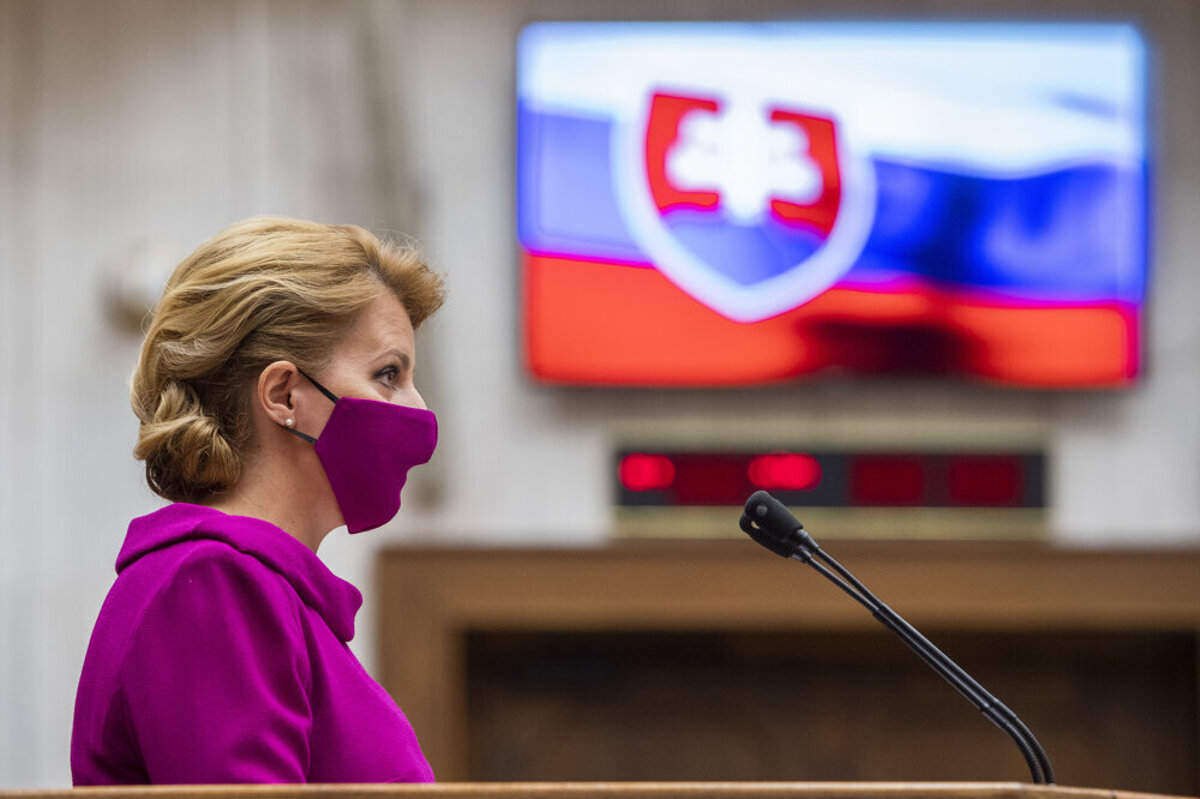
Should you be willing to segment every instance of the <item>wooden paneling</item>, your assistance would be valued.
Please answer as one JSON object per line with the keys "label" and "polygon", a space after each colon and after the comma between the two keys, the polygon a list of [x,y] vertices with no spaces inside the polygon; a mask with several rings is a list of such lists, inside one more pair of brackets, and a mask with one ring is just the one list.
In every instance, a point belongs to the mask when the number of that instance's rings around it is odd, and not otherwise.
{"label": "wooden paneling", "polygon": [[[1028,779],[1028,771],[1014,744],[883,630],[858,633],[471,633],[467,639],[468,774],[475,780],[859,780],[874,779],[915,780]],[[1069,635],[949,633],[934,638],[1004,701],[1010,702],[1050,750],[1061,780],[1097,785],[1158,786],[1163,790],[1188,791],[1192,785],[1194,674],[1191,637],[1136,634]]]}
{"label": "wooden paneling", "polygon": [[1011,783],[939,783],[931,784],[871,783],[572,783],[444,783],[432,785],[396,785],[374,784],[329,785],[122,786],[55,790],[0,791],[0,799],[383,799],[394,796],[406,799],[641,799],[855,799],[1169,799],[1149,794]]}
{"label": "wooden paneling", "polygon": [[[741,542],[630,543],[585,550],[390,550],[380,561],[383,682],[410,715],[435,769],[443,779],[733,779],[737,780],[1026,779],[1023,762],[1010,743],[853,602],[814,573]],[[834,554],[875,592],[957,659],[1030,724],[1050,753],[1061,783],[1188,794],[1197,792],[1197,636],[1200,631],[1200,552],[1063,551],[1032,544],[839,542]]]}

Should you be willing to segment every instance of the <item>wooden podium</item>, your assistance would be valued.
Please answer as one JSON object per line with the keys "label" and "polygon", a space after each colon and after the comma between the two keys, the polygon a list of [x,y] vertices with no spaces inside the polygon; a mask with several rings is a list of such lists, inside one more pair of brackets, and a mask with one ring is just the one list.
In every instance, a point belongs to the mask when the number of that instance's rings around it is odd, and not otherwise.
{"label": "wooden podium", "polygon": [[[920,790],[986,797],[1030,796],[1045,789],[994,781],[1030,778],[1015,746],[848,597],[804,566],[772,556],[749,541],[631,542],[586,549],[393,549],[383,552],[378,579],[383,683],[409,715],[439,779],[476,783],[588,781],[621,785],[664,780],[722,784],[736,782],[729,795],[889,796],[915,795],[907,784],[944,781]],[[1069,550],[1028,542],[825,542],[833,555],[1025,720],[1048,751],[1058,782],[1173,795],[1200,795],[1200,551]],[[719,795],[668,793],[661,785],[630,796]],[[945,787],[966,780],[988,781],[986,787]],[[758,780],[787,784],[768,790]]]}
{"label": "wooden podium", "polygon": [[1108,790],[1035,785],[1020,783],[773,783],[769,782],[697,783],[544,783],[446,783],[431,785],[366,785],[172,786],[85,788],[56,790],[0,791],[0,799],[243,799],[443,799],[681,799],[1165,799],[1162,795]]}

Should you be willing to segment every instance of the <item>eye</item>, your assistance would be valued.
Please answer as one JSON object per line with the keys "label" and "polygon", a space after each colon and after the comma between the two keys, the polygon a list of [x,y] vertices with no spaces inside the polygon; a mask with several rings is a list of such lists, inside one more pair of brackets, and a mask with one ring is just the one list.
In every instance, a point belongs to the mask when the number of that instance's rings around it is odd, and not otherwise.
{"label": "eye", "polygon": [[394,365],[388,365],[377,372],[376,377],[378,379],[389,387],[395,387],[397,380],[400,375],[400,369]]}

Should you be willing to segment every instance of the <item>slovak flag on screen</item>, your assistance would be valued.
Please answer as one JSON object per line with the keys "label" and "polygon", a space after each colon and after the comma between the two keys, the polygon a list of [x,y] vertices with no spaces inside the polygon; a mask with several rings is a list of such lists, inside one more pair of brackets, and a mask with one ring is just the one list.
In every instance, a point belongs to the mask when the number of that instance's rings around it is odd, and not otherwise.
{"label": "slovak flag on screen", "polygon": [[538,23],[521,36],[518,76],[518,218],[527,365],[538,379],[564,383],[624,385],[735,385],[775,381],[828,370],[907,374],[953,374],[1034,386],[1120,386],[1137,377],[1146,265],[1143,46],[1135,29],[1117,25],[927,25]]}

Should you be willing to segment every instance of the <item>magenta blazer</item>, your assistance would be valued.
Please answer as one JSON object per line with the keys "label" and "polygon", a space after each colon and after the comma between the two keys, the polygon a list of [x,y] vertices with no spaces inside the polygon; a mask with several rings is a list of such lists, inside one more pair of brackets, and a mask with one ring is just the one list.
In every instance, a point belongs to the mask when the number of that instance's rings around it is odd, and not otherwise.
{"label": "magenta blazer", "polygon": [[306,546],[271,523],[188,504],[174,504],[132,522],[117,562],[118,577],[101,609],[85,659],[77,694],[71,748],[74,785],[123,784],[366,782],[432,782],[434,777],[408,721],[389,695],[369,676],[347,646],[362,599],[356,588],[335,576]]}

